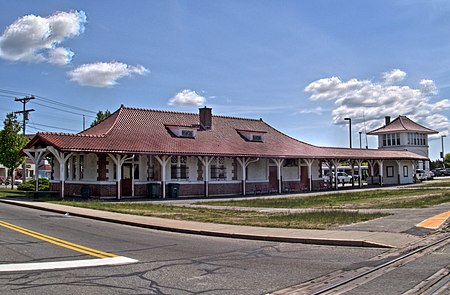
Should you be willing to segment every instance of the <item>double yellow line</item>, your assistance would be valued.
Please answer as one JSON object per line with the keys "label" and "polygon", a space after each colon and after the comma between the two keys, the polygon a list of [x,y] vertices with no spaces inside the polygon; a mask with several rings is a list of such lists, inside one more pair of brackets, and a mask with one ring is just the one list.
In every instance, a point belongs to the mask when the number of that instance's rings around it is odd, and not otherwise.
{"label": "double yellow line", "polygon": [[0,226],[16,231],[53,244],[69,249],[86,254],[92,256],[100,258],[107,258],[118,257],[118,255],[113,254],[97,250],[80,245],[63,240],[33,231],[10,223],[0,220]]}

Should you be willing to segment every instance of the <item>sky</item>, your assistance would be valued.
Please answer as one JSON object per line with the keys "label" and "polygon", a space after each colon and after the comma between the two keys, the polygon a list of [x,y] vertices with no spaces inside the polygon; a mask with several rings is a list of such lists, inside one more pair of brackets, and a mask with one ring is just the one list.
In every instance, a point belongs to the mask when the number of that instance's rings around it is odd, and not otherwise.
{"label": "sky", "polygon": [[364,133],[383,125],[385,116],[405,115],[423,125],[440,132],[430,138],[430,160],[438,159],[443,138],[445,149],[450,153],[450,17],[450,2],[445,0],[408,0],[364,1],[357,0],[251,1],[244,0],[190,1],[100,1],[33,1],[29,0],[13,1],[0,0],[0,118],[4,118],[8,112],[21,111],[24,105],[14,99],[35,96],[25,106],[31,110],[26,133],[45,131],[75,133],[90,125],[98,111],[115,111],[121,106],[197,113],[199,107],[207,106],[213,108],[213,114],[262,119],[275,128],[295,138],[315,145],[349,147],[349,127],[345,117],[352,119],[352,147],[360,147],[359,132],[362,132],[362,147],[377,148],[377,138]]}

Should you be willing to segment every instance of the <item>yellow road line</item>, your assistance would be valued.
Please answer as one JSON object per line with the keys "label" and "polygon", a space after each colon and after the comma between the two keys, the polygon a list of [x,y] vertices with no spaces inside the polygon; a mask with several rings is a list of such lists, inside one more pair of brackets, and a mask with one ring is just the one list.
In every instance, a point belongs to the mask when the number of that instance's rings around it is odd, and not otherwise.
{"label": "yellow road line", "polygon": [[432,229],[436,229],[440,227],[450,216],[450,211],[448,211],[443,213],[442,213],[429,218],[416,225],[418,227],[420,227]]}
{"label": "yellow road line", "polygon": [[90,248],[63,240],[53,237],[37,232],[15,225],[4,221],[0,220],[0,226],[25,234],[44,241],[69,249],[82,253],[92,256],[100,258],[106,258],[117,257],[117,255],[106,252],[101,251]]}

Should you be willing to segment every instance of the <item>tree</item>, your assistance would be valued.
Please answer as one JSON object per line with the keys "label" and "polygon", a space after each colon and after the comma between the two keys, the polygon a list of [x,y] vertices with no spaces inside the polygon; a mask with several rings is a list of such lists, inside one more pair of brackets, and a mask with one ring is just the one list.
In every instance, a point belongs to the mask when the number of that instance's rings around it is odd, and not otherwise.
{"label": "tree", "polygon": [[104,111],[106,112],[99,111],[96,115],[96,119],[91,123],[90,127],[93,127],[110,116],[111,114],[112,113],[108,110]]}
{"label": "tree", "polygon": [[449,153],[445,155],[444,160],[445,167],[448,167],[446,168],[450,167],[450,153]]}
{"label": "tree", "polygon": [[28,140],[20,133],[21,129],[20,124],[17,119],[17,116],[13,113],[8,113],[4,122],[4,128],[0,132],[0,163],[12,171],[12,175],[11,188],[14,188],[15,169],[23,163],[26,158],[19,155],[20,150],[24,147]]}
{"label": "tree", "polygon": [[430,169],[432,170],[436,169],[440,169],[443,168],[443,164],[442,160],[436,159],[438,160],[430,161]]}

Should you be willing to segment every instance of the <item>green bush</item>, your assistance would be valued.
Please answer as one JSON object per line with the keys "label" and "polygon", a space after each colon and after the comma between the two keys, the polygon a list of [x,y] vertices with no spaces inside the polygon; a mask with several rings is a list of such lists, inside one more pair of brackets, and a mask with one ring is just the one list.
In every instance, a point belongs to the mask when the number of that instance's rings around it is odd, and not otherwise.
{"label": "green bush", "polygon": [[[35,189],[35,181],[34,179],[18,185],[17,188],[18,190],[25,191],[34,191]],[[39,182],[39,191],[48,191],[50,187],[50,184],[48,179],[40,178],[38,184]]]}

